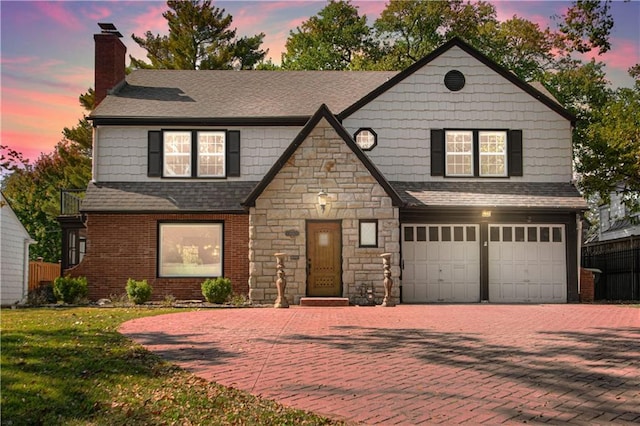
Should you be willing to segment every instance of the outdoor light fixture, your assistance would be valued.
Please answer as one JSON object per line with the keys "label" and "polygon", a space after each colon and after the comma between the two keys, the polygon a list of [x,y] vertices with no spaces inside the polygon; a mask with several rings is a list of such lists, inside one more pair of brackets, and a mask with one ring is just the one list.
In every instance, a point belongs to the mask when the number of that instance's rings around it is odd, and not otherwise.
{"label": "outdoor light fixture", "polygon": [[481,214],[483,218],[487,218],[491,217],[491,213],[493,213],[489,210],[483,210]]}
{"label": "outdoor light fixture", "polygon": [[325,209],[327,204],[328,194],[323,190],[322,190],[317,194],[318,204],[320,207],[322,212],[325,212]]}

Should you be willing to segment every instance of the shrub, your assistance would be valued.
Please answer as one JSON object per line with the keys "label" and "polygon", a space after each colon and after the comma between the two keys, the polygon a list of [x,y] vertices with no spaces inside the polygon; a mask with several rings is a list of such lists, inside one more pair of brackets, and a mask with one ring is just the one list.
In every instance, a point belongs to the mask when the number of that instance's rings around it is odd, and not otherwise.
{"label": "shrub", "polygon": [[88,290],[88,285],[86,277],[76,277],[78,278],[68,277],[58,277],[54,280],[53,291],[57,300],[69,304],[76,303],[87,296]]}
{"label": "shrub", "polygon": [[129,278],[126,285],[126,290],[129,300],[135,304],[140,304],[144,303],[150,299],[152,291],[152,287],[148,283],[146,280],[139,281]]}
{"label": "shrub", "polygon": [[30,291],[29,292],[27,298],[27,304],[31,306],[38,306],[55,303],[57,300],[53,290],[53,284],[49,282],[46,284],[42,284],[38,287]]}
{"label": "shrub", "polygon": [[227,278],[219,277],[215,279],[206,279],[201,286],[203,295],[208,302],[220,304],[225,302],[231,294],[232,288],[231,280]]}

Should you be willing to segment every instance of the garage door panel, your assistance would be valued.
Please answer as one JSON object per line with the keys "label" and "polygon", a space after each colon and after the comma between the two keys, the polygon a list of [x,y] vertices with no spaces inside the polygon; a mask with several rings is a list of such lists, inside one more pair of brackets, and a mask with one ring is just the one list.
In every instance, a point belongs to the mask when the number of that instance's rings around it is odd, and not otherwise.
{"label": "garage door panel", "polygon": [[529,224],[525,226],[519,225],[490,225],[489,260],[489,300],[493,302],[526,302],[535,303],[566,302],[566,275],[564,229],[563,225]]}
{"label": "garage door panel", "polygon": [[[404,271],[411,270],[415,271],[414,275],[403,273],[402,277],[403,293],[403,302],[479,302],[479,258],[479,225],[403,225],[403,238],[402,247],[403,253]],[[423,268],[424,276],[418,272],[418,268]],[[403,291],[406,286],[412,290],[407,292]],[[407,236],[411,237],[415,240],[408,240]],[[420,257],[419,253],[424,253],[424,257]]]}

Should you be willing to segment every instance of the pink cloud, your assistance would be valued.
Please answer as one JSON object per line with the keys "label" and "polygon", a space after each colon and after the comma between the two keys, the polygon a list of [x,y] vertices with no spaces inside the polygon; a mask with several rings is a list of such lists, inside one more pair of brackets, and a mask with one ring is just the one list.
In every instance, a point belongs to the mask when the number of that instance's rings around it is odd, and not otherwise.
{"label": "pink cloud", "polygon": [[52,20],[68,29],[76,31],[84,29],[84,24],[71,12],[67,10],[65,2],[35,2],[34,4],[39,11]]}
{"label": "pink cloud", "polygon": [[38,58],[33,56],[25,56],[21,57],[0,57],[0,64],[4,66],[21,65],[26,64],[30,64],[38,61]]}
{"label": "pink cloud", "polygon": [[640,62],[640,50],[637,41],[627,40],[629,39],[611,38],[611,44],[612,48],[608,52],[599,55],[595,50],[582,55],[588,60],[595,58],[595,60],[604,62],[607,66],[625,71],[632,66]]}
{"label": "pink cloud", "polygon": [[48,153],[52,152],[55,146],[62,138],[58,131],[58,136],[46,133],[40,134],[32,132],[26,132],[6,131],[3,129],[0,133],[3,144],[14,150],[19,152],[33,164],[42,153]]}
{"label": "pink cloud", "polygon": [[97,22],[105,19],[111,16],[112,12],[110,8],[103,6],[98,5],[94,5],[90,3],[91,7],[90,10],[86,11],[85,14],[86,19]]}
{"label": "pink cloud", "polygon": [[167,20],[161,15],[169,9],[164,2],[157,5],[148,7],[145,13],[138,15],[132,20],[134,26],[132,33],[138,36],[143,36],[148,30],[155,34],[166,34],[168,31]]}
{"label": "pink cloud", "polygon": [[352,4],[358,8],[358,13],[360,16],[365,15],[367,16],[367,22],[370,26],[379,16],[386,7],[386,1],[354,1]]}

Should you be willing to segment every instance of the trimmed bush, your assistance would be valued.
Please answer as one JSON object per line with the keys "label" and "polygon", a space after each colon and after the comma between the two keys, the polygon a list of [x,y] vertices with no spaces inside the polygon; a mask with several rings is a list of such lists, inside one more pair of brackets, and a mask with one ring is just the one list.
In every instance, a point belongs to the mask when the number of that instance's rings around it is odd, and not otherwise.
{"label": "trimmed bush", "polygon": [[142,304],[146,302],[150,299],[152,292],[152,286],[148,284],[147,280],[142,280],[140,281],[129,278],[126,285],[126,291],[129,299],[132,303],[137,304]]}
{"label": "trimmed bush", "polygon": [[232,292],[232,285],[230,279],[222,277],[220,277],[213,279],[207,279],[201,284],[202,293],[207,302],[219,304],[224,303],[228,299]]}
{"label": "trimmed bush", "polygon": [[57,300],[69,304],[78,303],[81,299],[85,298],[88,293],[88,285],[86,277],[79,277],[75,278],[66,276],[68,277],[57,277],[54,281],[53,288],[53,292]]}

